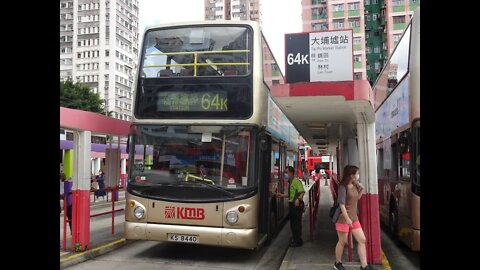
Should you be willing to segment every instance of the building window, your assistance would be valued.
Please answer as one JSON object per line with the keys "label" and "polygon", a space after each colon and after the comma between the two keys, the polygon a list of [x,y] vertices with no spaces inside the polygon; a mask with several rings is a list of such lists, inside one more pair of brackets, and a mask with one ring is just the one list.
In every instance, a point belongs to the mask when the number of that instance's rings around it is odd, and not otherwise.
{"label": "building window", "polygon": [[368,21],[370,21],[370,15],[368,14],[365,15],[365,20]]}
{"label": "building window", "polygon": [[398,42],[400,39],[402,35],[403,34],[393,34],[393,40],[394,42]]}
{"label": "building window", "polygon": [[370,0],[365,0],[364,3],[365,5],[369,5],[370,4]]}
{"label": "building window", "polygon": [[344,27],[344,21],[342,20],[333,20],[333,29],[343,29]]}
{"label": "building window", "polygon": [[380,53],[380,49],[377,45],[374,49],[374,53]]}
{"label": "building window", "polygon": [[357,44],[355,45],[360,44],[361,44],[362,38],[360,37],[354,37],[354,41],[353,44]]}
{"label": "building window", "polygon": [[333,11],[343,11],[344,9],[344,4],[335,4],[337,5],[333,5]]}
{"label": "building window", "polygon": [[392,6],[404,6],[404,0],[392,0]]}
{"label": "building window", "polygon": [[353,60],[354,58],[354,62],[361,62],[361,55],[354,55]]}
{"label": "building window", "polygon": [[355,72],[354,75],[354,80],[362,80],[362,72]]}
{"label": "building window", "polygon": [[377,20],[377,14],[373,14],[372,16],[372,20],[375,21]]}
{"label": "building window", "polygon": [[351,10],[359,10],[360,8],[360,4],[359,2],[356,2],[352,3],[348,3],[348,9]]}
{"label": "building window", "polygon": [[405,16],[393,16],[393,23],[396,24],[401,23],[405,23]]}
{"label": "building window", "polygon": [[328,30],[328,28],[327,23],[312,23],[312,29],[313,31],[320,30]]}
{"label": "building window", "polygon": [[352,28],[360,27],[360,20],[356,19],[352,19],[354,20],[349,20],[349,26]]}

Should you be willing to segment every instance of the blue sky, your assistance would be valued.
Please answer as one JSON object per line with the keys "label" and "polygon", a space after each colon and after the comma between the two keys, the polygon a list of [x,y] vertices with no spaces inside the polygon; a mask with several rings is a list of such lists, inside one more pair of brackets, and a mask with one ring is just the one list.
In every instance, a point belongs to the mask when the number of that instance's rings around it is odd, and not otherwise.
{"label": "blue sky", "polygon": [[[283,73],[284,71],[284,33],[294,33],[302,31],[301,18],[301,0],[261,0],[264,8],[262,16],[263,20],[263,31],[266,38]],[[174,22],[204,20],[204,0],[139,0],[140,9],[139,14],[140,19],[139,23],[140,29],[141,34],[147,25]]]}

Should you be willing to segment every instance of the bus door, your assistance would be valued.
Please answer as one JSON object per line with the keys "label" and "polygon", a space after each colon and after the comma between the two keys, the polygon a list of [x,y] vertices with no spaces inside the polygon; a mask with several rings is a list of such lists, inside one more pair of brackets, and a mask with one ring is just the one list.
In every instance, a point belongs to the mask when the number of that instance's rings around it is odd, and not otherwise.
{"label": "bus door", "polygon": [[[282,142],[280,143],[279,160],[279,173],[280,179],[278,188],[279,192],[280,193],[284,194],[288,194],[289,185],[288,180],[284,176],[285,169],[287,165],[286,162],[286,148],[285,144]],[[279,221],[288,214],[289,211],[288,198],[279,198],[278,210],[277,221]]]}
{"label": "bus door", "polygon": [[420,118],[413,120],[412,127],[412,140],[411,144],[412,148],[411,153],[411,177],[412,181],[411,185],[412,197],[411,205],[413,237],[412,241],[412,250],[420,250],[420,201],[421,186],[420,175],[421,171],[420,166],[420,154],[421,150],[420,145]]}
{"label": "bus door", "polygon": [[270,232],[275,232],[278,226],[278,221],[279,213],[278,209],[280,204],[280,198],[278,198],[273,194],[281,193],[280,188],[281,176],[282,174],[280,168],[280,146],[278,142],[269,137],[270,141],[270,160],[268,166],[270,173],[269,190],[272,195],[268,197],[270,202],[269,209],[270,210],[269,217]]}
{"label": "bus door", "polygon": [[403,228],[407,228],[411,227],[411,177],[410,165],[411,157],[411,150],[410,129],[406,130],[398,134],[397,147],[398,154],[397,155],[398,181],[399,179],[396,189],[396,194],[398,206],[398,218],[397,230]]}
{"label": "bus door", "polygon": [[257,165],[259,169],[259,182],[260,198],[259,220],[258,231],[260,240],[264,234],[272,235],[276,228],[276,223],[274,223],[275,219],[270,220],[272,209],[272,203],[275,199],[275,191],[272,184],[273,183],[272,174],[273,168],[271,165],[272,154],[271,137],[263,133],[260,134],[258,143],[259,155],[259,164]]}
{"label": "bus door", "polygon": [[412,152],[411,169],[412,187],[412,191],[415,195],[420,196],[420,148],[420,119],[415,119],[412,125]]}

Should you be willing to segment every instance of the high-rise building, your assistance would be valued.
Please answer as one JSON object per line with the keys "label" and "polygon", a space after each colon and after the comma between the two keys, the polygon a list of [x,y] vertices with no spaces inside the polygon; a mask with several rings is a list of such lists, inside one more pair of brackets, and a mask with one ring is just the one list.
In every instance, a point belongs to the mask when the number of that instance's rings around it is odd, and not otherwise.
{"label": "high-rise building", "polygon": [[228,20],[231,18],[230,9],[230,0],[205,0],[205,19],[208,20]]}
{"label": "high-rise building", "polygon": [[260,10],[259,4],[260,0],[205,0],[205,20],[247,20],[260,21]]}
{"label": "high-rise building", "polygon": [[[205,0],[205,20],[248,20],[257,21],[262,25],[261,16],[261,0]],[[271,50],[265,42],[262,42],[264,62],[264,75],[265,81],[269,87],[273,84],[284,84],[284,77],[279,67],[275,62],[275,58],[271,52]]]}
{"label": "high-rise building", "polygon": [[409,22],[414,10],[419,6],[421,0],[364,0],[365,10],[365,29],[366,41],[367,71],[367,77],[371,85],[373,85],[386,62],[388,58],[392,53],[402,34]]}
{"label": "high-rise building", "polygon": [[88,86],[104,100],[107,111],[113,111],[112,117],[124,120],[130,120],[132,113],[132,104],[134,80],[137,64],[139,34],[138,30],[139,22],[139,7],[138,0],[60,0],[60,76],[62,80],[71,79],[75,82],[79,82]]}
{"label": "high-rise building", "polygon": [[372,86],[377,77],[409,21],[414,9],[419,5],[420,0],[302,0],[302,11],[303,31],[306,32],[326,30],[353,29],[353,42],[354,80],[368,80]]}
{"label": "high-rise building", "polygon": [[365,42],[364,24],[363,13],[363,2],[359,0],[302,0],[302,10],[303,32],[307,32],[325,30],[336,30],[349,28],[353,29],[353,44],[354,50],[353,54],[354,68],[354,80],[366,80],[365,50],[364,46]]}

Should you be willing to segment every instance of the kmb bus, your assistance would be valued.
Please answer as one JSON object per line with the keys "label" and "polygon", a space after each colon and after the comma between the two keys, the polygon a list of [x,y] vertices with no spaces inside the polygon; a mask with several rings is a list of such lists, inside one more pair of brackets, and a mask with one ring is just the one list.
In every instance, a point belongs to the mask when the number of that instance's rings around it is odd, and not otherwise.
{"label": "kmb bus", "polygon": [[129,139],[129,156],[132,165],[129,171],[126,198],[127,208],[125,212],[125,239],[133,239],[166,241],[254,249],[277,233],[288,213],[288,201],[284,198],[276,198],[275,193],[287,193],[288,181],[283,177],[286,165],[297,167],[299,133],[271,97],[268,83],[264,79],[264,64],[274,65],[274,59],[256,22],[225,22],[209,21],[164,25],[148,27],[144,34],[137,79],[132,123]]}
{"label": "kmb bus", "polygon": [[376,134],[377,156],[377,166],[380,214],[381,221],[388,226],[392,235],[406,244],[414,251],[420,250],[420,197],[421,193],[420,174],[420,8],[415,11],[410,23],[404,32],[395,49],[379,76],[373,88],[375,99]]}

